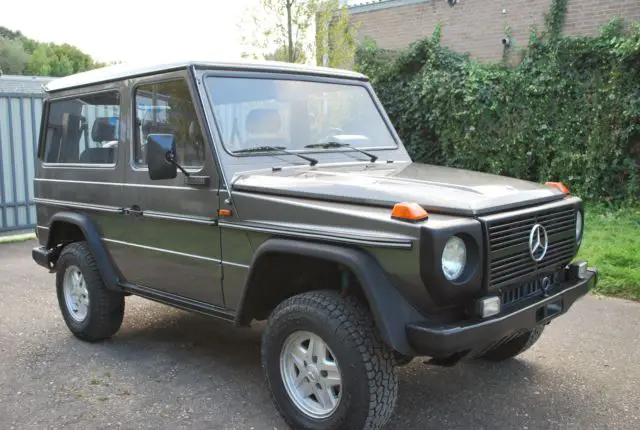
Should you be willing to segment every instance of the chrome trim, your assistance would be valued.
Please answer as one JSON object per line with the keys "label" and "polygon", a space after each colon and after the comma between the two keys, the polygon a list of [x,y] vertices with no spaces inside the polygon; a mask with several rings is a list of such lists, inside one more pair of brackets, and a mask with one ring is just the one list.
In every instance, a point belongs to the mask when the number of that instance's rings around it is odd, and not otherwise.
{"label": "chrome trim", "polygon": [[202,217],[180,215],[168,213],[152,211],[143,211],[143,216],[148,218],[166,220],[184,222],[206,225],[214,226],[218,223],[217,219]]}
{"label": "chrome trim", "polygon": [[180,252],[167,249],[148,246],[129,242],[106,238],[103,237],[102,240],[106,242],[112,243],[144,249],[152,251],[161,252],[179,256],[217,263],[236,266],[239,267],[249,268],[249,266],[244,264],[225,261],[219,259],[197,255]]}
{"label": "chrome trim", "polygon": [[400,249],[412,249],[413,243],[408,240],[384,240],[386,239],[374,240],[354,237],[334,236],[328,232],[324,233],[297,231],[258,226],[247,224],[232,223],[222,222],[218,222],[218,226],[222,228],[227,228],[271,234],[280,234],[286,236],[300,238],[324,240],[339,243],[345,243],[366,246]]}
{"label": "chrome trim", "polygon": [[34,198],[32,199],[35,203],[53,206],[74,208],[77,209],[83,209],[96,211],[110,213],[123,213],[124,209],[113,206],[108,206],[92,204],[81,203],[59,200],[39,198]]}
{"label": "chrome trim", "polygon": [[38,225],[36,226],[38,229],[49,230],[49,227],[48,227]]}
{"label": "chrome trim", "polygon": [[34,178],[34,181],[45,182],[52,182],[81,184],[96,185],[120,186],[133,187],[147,188],[170,189],[195,190],[200,190],[194,187],[176,186],[155,185],[149,184],[138,184],[118,182],[107,182],[91,181],[69,180],[60,179],[38,178]]}

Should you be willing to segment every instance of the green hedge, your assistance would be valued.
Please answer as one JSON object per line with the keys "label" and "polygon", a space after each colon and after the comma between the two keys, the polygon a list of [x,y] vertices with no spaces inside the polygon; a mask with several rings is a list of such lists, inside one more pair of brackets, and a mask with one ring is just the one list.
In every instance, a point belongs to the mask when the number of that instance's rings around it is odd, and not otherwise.
{"label": "green hedge", "polygon": [[370,77],[396,128],[416,161],[453,166],[507,175],[540,182],[561,180],[567,184],[572,192],[588,200],[619,203],[637,200],[639,191],[640,137],[640,23],[624,26],[618,19],[603,27],[598,37],[568,37],[532,31],[528,48],[516,53],[505,53],[505,60],[497,64],[481,63],[440,46],[440,29],[427,39],[414,43],[408,50],[391,56],[370,41],[362,45],[357,53],[356,68]]}

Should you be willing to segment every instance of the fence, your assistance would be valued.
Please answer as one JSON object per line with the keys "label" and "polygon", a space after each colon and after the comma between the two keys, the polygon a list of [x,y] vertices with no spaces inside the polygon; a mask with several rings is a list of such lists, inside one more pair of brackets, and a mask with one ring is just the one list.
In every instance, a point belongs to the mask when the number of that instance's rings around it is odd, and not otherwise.
{"label": "fence", "polygon": [[41,94],[0,93],[0,232],[34,228],[36,221],[35,207],[33,201],[33,181],[35,166],[35,157],[38,137],[39,133],[43,99]]}

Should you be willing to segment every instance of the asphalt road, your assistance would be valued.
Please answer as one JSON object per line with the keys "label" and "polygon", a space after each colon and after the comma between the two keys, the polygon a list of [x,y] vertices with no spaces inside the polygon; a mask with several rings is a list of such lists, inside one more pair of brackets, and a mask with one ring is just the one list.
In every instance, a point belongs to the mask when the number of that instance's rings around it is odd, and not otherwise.
{"label": "asphalt road", "polygon": [[[0,246],[0,429],[90,428],[211,429],[286,429],[271,403],[260,369],[259,346],[261,327],[237,330],[224,323],[136,298],[127,299],[125,320],[119,333],[109,342],[91,345],[75,339],[66,328],[58,310],[52,276],[34,264],[29,256],[33,242]],[[587,297],[578,302],[571,312],[551,325],[536,346],[519,358],[499,365],[471,361],[452,368],[433,368],[418,360],[399,370],[400,392],[397,411],[391,429],[640,429],[640,304],[618,300]]]}

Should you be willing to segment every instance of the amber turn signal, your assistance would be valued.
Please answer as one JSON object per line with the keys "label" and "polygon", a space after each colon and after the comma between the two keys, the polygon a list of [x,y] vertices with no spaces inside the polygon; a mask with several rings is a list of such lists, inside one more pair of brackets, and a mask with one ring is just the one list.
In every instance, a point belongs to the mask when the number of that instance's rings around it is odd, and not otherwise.
{"label": "amber turn signal", "polygon": [[562,192],[569,195],[570,191],[562,182],[547,182],[544,184],[550,187],[555,188],[556,188]]}
{"label": "amber turn signal", "polygon": [[414,222],[423,220],[428,218],[428,213],[418,204],[414,202],[402,202],[395,205],[392,211],[391,217],[395,219],[401,220],[414,221]]}
{"label": "amber turn signal", "polygon": [[232,211],[229,209],[221,209],[218,211],[219,215],[220,216],[227,217],[232,215]]}

